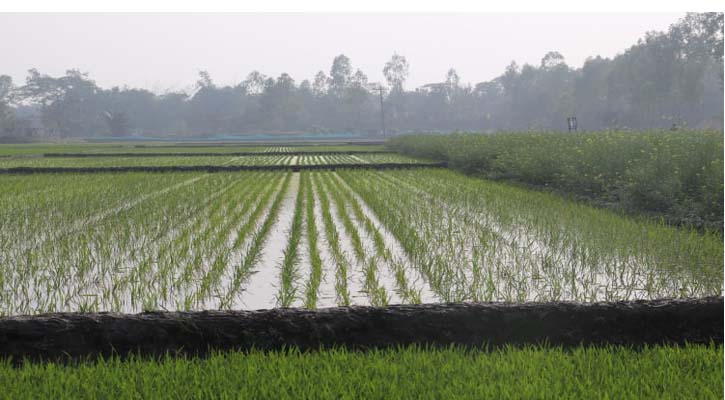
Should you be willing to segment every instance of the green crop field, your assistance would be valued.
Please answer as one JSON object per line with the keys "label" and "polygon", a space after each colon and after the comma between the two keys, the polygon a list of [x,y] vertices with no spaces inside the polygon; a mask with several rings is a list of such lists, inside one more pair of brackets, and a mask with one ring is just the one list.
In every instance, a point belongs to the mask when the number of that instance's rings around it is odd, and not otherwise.
{"label": "green crop field", "polygon": [[469,177],[448,170],[424,169],[409,170],[363,171],[196,173],[131,173],[0,175],[0,220],[4,221],[0,237],[0,313],[5,315],[60,311],[115,311],[229,309],[292,306],[316,307],[337,305],[469,301],[539,301],[566,300],[589,301],[720,295],[723,284],[723,250],[721,233],[705,233],[626,217],[549,195]]}
{"label": "green crop field", "polygon": [[[413,169],[363,170],[340,168],[314,171],[158,172],[0,174],[0,315],[104,311],[134,313],[146,310],[213,310],[405,304],[475,301],[600,301],[717,296],[723,293],[723,231],[671,224],[648,215],[627,215],[552,193],[472,176],[469,172],[419,166]],[[343,350],[222,353],[205,359],[99,360],[66,366],[50,363],[28,363],[16,368],[7,360],[0,362],[0,383],[7,398],[154,398],[158,397],[299,398],[711,398],[722,393],[722,345],[642,348],[612,347],[561,349],[541,347],[483,350],[407,348],[358,352]],[[260,148],[260,155],[43,157],[20,155],[19,148],[0,147],[0,168],[227,165],[295,165],[415,163],[444,159],[461,168],[455,159],[403,149],[402,141],[393,146],[406,154],[273,154],[291,151],[280,147]],[[53,147],[27,146],[23,152],[53,152]],[[699,174],[712,191],[712,170]],[[86,151],[102,151],[104,146],[78,145]],[[305,146],[320,151],[343,148]],[[162,147],[172,154],[182,148]],[[462,136],[456,140],[484,140]],[[82,152],[68,145],[67,152]]]}
{"label": "green crop field", "polygon": [[271,153],[265,153],[261,155],[229,156],[222,155],[216,156],[194,156],[172,157],[163,156],[101,157],[8,157],[0,158],[0,169],[24,167],[37,168],[62,167],[122,167],[131,166],[135,167],[146,166],[231,166],[242,165],[246,166],[259,165],[314,165],[337,164],[364,164],[387,163],[421,163],[419,159],[396,154],[337,154],[303,155],[275,155]]}
{"label": "green crop field", "polygon": [[87,399],[110,398],[117,399],[240,398],[299,399],[303,398],[326,399],[354,398],[375,399],[451,399],[713,399],[723,396],[723,347],[719,345],[676,347],[653,347],[638,351],[621,347],[593,348],[584,347],[569,351],[543,347],[508,348],[489,352],[450,348],[440,349],[406,348],[352,353],[343,349],[304,353],[292,350],[279,352],[221,353],[206,359],[186,359],[170,358],[159,361],[136,359],[122,361],[115,359],[67,366],[50,363],[25,365],[19,369],[0,362],[0,397],[11,399]]}

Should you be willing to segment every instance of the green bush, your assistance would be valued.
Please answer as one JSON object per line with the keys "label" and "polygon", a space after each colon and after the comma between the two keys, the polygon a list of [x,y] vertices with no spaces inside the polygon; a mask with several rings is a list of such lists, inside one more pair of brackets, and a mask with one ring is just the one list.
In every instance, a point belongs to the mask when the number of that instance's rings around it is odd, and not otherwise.
{"label": "green bush", "polygon": [[404,154],[446,161],[455,169],[493,179],[516,181],[538,186],[548,187],[599,203],[632,212],[650,214],[663,217],[672,223],[689,225],[699,228],[723,230],[723,133],[714,131],[650,131],[640,132],[606,131],[593,133],[505,133],[489,135],[470,133],[455,133],[448,135],[406,135],[393,138],[388,143],[389,147]]}

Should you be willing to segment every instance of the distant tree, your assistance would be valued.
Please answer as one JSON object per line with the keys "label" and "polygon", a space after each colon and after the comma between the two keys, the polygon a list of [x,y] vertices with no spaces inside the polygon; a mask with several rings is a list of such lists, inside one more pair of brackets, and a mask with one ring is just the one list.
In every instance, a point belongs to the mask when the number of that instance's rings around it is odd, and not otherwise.
{"label": "distant tree", "polygon": [[329,87],[331,94],[335,97],[341,98],[344,94],[347,87],[351,79],[352,73],[352,66],[349,58],[341,54],[334,58],[330,73],[330,87]]}
{"label": "distant tree", "polygon": [[362,122],[362,116],[369,99],[370,94],[367,88],[368,86],[368,78],[359,68],[351,78],[348,90],[348,100],[355,116],[355,124],[357,129],[360,130]]}
{"label": "distant tree", "polygon": [[409,65],[405,57],[394,53],[390,60],[384,65],[383,73],[392,91],[402,92],[404,87],[405,80],[407,79],[409,72]]}
{"label": "distant tree", "polygon": [[554,51],[550,51],[542,58],[540,67],[543,69],[551,69],[565,64],[564,58],[565,57],[558,52]]}
{"label": "distant tree", "polygon": [[200,70],[202,71],[199,71],[199,78],[196,83],[196,86],[197,90],[202,89],[209,88],[213,88],[214,84],[208,71],[204,70]]}
{"label": "distant tree", "polygon": [[14,86],[12,80],[12,78],[6,75],[0,75],[0,136],[8,135],[11,134],[14,129],[14,113],[11,104],[12,100],[11,97],[14,91]]}
{"label": "distant tree", "polygon": [[320,97],[325,96],[328,92],[330,77],[329,79],[323,71],[319,71],[315,76],[314,81],[312,85],[312,89],[313,93],[316,97]]}
{"label": "distant tree", "polygon": [[460,77],[454,68],[452,68],[447,71],[444,87],[445,87],[446,101],[451,102],[459,90],[460,86]]}
{"label": "distant tree", "polygon": [[265,88],[266,76],[257,71],[252,71],[241,85],[244,89],[247,95],[258,95],[262,94]]}
{"label": "distant tree", "polygon": [[128,121],[126,115],[122,112],[118,112],[114,113],[109,111],[104,111],[103,115],[109,130],[112,136],[117,137],[126,136],[129,132],[129,128]]}
{"label": "distant tree", "polygon": [[93,100],[100,90],[93,81],[88,78],[88,74],[75,70],[68,70],[64,76],[56,78],[40,74],[36,69],[31,69],[25,85],[19,89],[19,95],[23,100],[35,102],[41,104],[41,115],[43,122],[52,131],[63,137],[70,136],[81,136],[97,134],[102,129],[103,123],[100,117],[102,111],[99,104]]}
{"label": "distant tree", "polygon": [[[396,52],[382,68],[389,90],[384,98],[386,127],[390,132],[416,130],[450,131],[457,129],[490,131],[535,129],[566,130],[566,116],[577,115],[580,129],[592,130],[611,128],[668,128],[673,124],[722,129],[723,111],[723,13],[690,13],[663,32],[649,32],[640,40],[613,58],[589,57],[581,68],[571,68],[559,52],[547,52],[536,65],[510,63],[499,77],[472,85],[463,82],[456,70],[449,70],[444,81],[431,83],[409,92],[404,88],[409,68],[407,60]],[[380,123],[377,101],[367,87],[367,76],[360,70],[354,69],[348,56],[340,55],[333,60],[329,75],[321,71],[312,79],[296,85],[292,77],[285,73],[274,79],[254,70],[237,86],[216,85],[207,71],[200,71],[194,90],[190,92],[157,93],[125,87],[101,88],[85,73],[73,69],[60,76],[47,76],[34,69],[29,71],[24,85],[16,88],[9,77],[0,77],[0,130],[6,134],[29,126],[30,119],[41,122],[46,131],[61,136],[95,136],[109,131],[116,136],[132,132],[155,135],[193,135],[254,132],[262,130],[331,132],[336,131],[378,131]]]}

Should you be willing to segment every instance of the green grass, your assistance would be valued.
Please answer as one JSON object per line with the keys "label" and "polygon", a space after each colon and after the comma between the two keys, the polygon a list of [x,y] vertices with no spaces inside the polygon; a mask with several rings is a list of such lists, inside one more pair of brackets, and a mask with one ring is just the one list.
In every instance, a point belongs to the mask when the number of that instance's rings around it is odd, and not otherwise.
{"label": "green grass", "polygon": [[694,399],[721,399],[723,391],[723,345],[692,345],[684,347],[652,347],[637,351],[621,347],[582,347],[571,350],[538,347],[508,348],[488,352],[456,348],[422,349],[417,347],[361,352],[334,350],[306,353],[291,350],[278,352],[220,353],[206,359],[166,359],[159,361],[136,359],[121,361],[116,359],[65,366],[51,363],[29,364],[14,369],[8,362],[0,363],[0,396],[4,398],[103,399],[211,398],[270,399],[400,399]]}
{"label": "green grass", "polygon": [[448,161],[451,166],[464,172],[489,178],[513,181],[552,189],[605,206],[632,212],[664,217],[672,223],[722,230],[723,222],[723,133],[714,131],[663,131],[629,132],[608,131],[592,133],[514,133],[487,135],[464,133],[445,135],[409,135],[393,138],[389,144],[391,148],[408,155]]}

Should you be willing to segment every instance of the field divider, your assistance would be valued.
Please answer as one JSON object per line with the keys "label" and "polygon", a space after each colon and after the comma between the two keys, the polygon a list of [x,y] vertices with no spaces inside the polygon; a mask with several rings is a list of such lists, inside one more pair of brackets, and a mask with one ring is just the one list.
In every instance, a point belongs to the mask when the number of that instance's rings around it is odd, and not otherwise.
{"label": "field divider", "polygon": [[425,346],[457,346],[492,348],[530,344],[569,347],[584,345],[622,345],[638,348],[659,344],[676,345],[721,343],[723,339],[723,296],[697,299],[670,299],[589,303],[562,302],[540,303],[465,303],[387,306],[383,307],[340,307],[316,310],[282,309],[247,311],[151,312],[132,315],[108,313],[61,313],[0,318],[0,359],[9,359],[16,364],[31,361],[86,359],[90,357],[128,356],[135,355],[156,357],[173,356],[204,356],[216,351],[239,350],[276,350],[292,347],[305,351],[336,347],[364,350],[417,344]]}
{"label": "field divider", "polygon": [[337,164],[307,165],[209,165],[183,166],[130,166],[108,167],[24,167],[0,168],[0,175],[9,174],[69,173],[105,173],[128,172],[205,172],[209,173],[220,172],[261,171],[290,171],[297,172],[303,170],[321,170],[354,169],[373,170],[396,169],[441,168],[447,168],[447,163],[391,163],[367,164],[339,163]]}
{"label": "field divider", "polygon": [[310,151],[312,152],[300,151],[266,152],[194,152],[172,153],[163,152],[151,153],[130,152],[120,153],[45,153],[35,157],[56,158],[90,158],[113,157],[182,157],[209,156],[236,157],[268,155],[283,156],[318,155],[344,155],[367,154],[397,154],[396,152],[383,150],[373,151],[349,150],[351,151]]}

